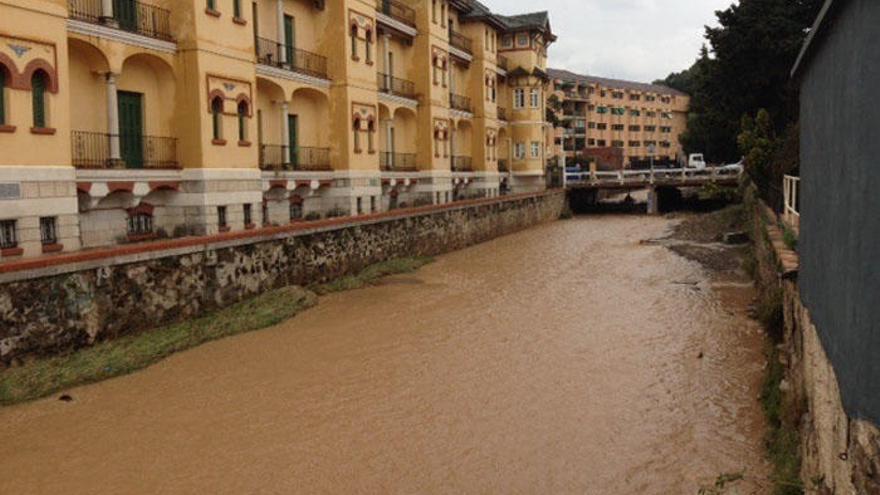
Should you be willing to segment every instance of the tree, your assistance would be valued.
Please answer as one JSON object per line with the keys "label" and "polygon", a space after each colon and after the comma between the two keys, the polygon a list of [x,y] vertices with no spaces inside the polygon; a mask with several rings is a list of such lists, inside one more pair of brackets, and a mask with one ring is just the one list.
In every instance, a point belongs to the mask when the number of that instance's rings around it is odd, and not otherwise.
{"label": "tree", "polygon": [[669,75],[662,83],[691,94],[691,106],[687,130],[680,139],[687,152],[703,152],[710,161],[735,161],[740,157],[737,142],[742,116],[756,115],[759,109],[766,109],[772,129],[779,135],[797,119],[797,91],[789,74],[807,33],[824,0],[742,0],[725,10],[716,12],[719,26],[712,28],[707,27],[705,37],[710,47],[704,46],[696,62],[687,70]]}

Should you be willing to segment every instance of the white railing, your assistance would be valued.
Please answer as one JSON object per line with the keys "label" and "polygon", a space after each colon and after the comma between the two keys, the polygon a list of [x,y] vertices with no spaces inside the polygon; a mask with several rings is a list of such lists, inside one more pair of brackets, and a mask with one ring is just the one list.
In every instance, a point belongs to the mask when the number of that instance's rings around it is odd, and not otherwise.
{"label": "white railing", "polygon": [[784,207],[783,214],[783,220],[796,229],[799,229],[799,199],[800,177],[785,175],[783,179]]}
{"label": "white railing", "polygon": [[640,183],[645,182],[652,183],[656,180],[678,180],[684,182],[691,180],[699,180],[738,177],[743,173],[742,167],[726,166],[724,167],[708,167],[704,169],[677,168],[669,169],[622,170],[614,171],[574,171],[570,169],[566,171],[566,183],[587,183],[591,184],[612,183],[624,184],[629,183]]}

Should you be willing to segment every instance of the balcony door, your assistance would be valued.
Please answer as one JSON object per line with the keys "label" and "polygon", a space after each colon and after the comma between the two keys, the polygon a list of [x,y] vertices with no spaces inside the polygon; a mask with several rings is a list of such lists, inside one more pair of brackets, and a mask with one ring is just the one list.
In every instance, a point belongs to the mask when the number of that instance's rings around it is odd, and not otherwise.
{"label": "balcony door", "polygon": [[126,164],[128,168],[143,168],[144,164],[143,147],[143,95],[138,93],[119,91],[118,99],[121,158]]}
{"label": "balcony door", "polygon": [[294,58],[295,54],[295,29],[294,18],[288,15],[284,15],[284,41],[286,53],[286,59],[291,67],[295,67],[296,63]]}
{"label": "balcony door", "polygon": [[298,115],[288,115],[288,124],[289,142],[290,146],[289,151],[289,162],[294,165],[299,165],[298,160]]}
{"label": "balcony door", "polygon": [[113,0],[114,16],[121,29],[129,31],[136,31],[137,25],[137,4],[136,0]]}

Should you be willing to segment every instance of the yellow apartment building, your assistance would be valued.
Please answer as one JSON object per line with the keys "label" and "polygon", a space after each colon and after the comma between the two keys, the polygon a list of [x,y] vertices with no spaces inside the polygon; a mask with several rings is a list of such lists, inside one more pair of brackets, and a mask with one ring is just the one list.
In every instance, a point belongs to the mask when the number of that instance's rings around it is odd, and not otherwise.
{"label": "yellow apartment building", "polygon": [[664,86],[575,74],[565,70],[549,69],[548,73],[553,81],[553,92],[548,98],[560,124],[555,127],[553,152],[565,156],[568,163],[589,156],[607,156],[609,151],[616,151],[623,159],[623,167],[649,167],[652,156],[657,167],[679,162],[683,153],[679,137],[686,130],[689,99],[687,94]]}
{"label": "yellow apartment building", "polygon": [[547,47],[555,40],[546,12],[505,17],[469,0],[0,0],[0,261],[166,237],[206,235],[331,216],[355,215],[543,188],[552,130],[545,121],[545,105],[552,83],[546,72]]}

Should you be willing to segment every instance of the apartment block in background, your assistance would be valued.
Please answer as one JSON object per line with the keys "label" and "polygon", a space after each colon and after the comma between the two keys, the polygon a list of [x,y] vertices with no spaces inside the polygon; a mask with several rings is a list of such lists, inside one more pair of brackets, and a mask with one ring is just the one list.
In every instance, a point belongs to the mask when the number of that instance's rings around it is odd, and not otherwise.
{"label": "apartment block in background", "polygon": [[550,102],[558,121],[555,131],[554,141],[556,152],[565,156],[568,163],[592,160],[602,165],[614,167],[641,168],[649,167],[653,156],[655,166],[662,167],[679,163],[683,153],[679,137],[686,130],[689,96],[679,91],[663,86],[574,74],[566,70],[548,69],[554,88]]}

